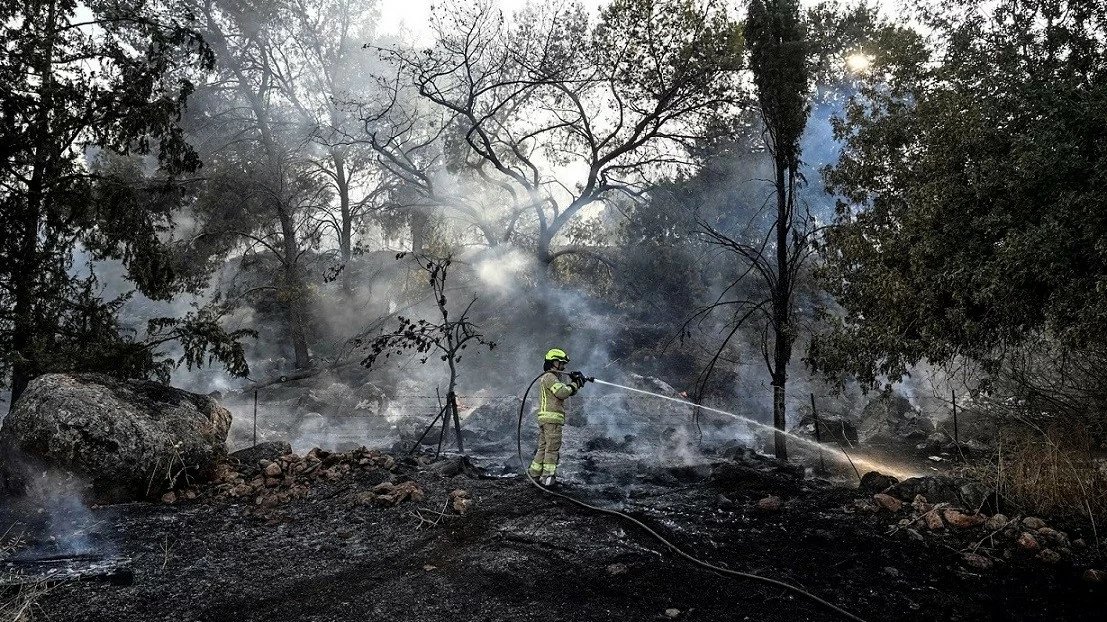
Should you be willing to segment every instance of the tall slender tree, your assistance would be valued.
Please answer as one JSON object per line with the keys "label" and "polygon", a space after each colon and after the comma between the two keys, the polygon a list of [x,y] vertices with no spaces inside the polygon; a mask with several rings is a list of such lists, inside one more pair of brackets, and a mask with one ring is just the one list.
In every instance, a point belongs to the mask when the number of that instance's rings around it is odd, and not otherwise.
{"label": "tall slender tree", "polygon": [[[0,162],[0,369],[10,375],[13,398],[18,398],[32,377],[53,370],[95,369],[142,376],[153,364],[149,348],[120,333],[117,318],[119,303],[100,299],[92,262],[99,259],[121,259],[138,289],[151,298],[166,299],[179,287],[164,239],[182,197],[174,177],[200,165],[178,126],[180,110],[193,87],[181,73],[188,67],[210,68],[213,59],[199,36],[180,17],[172,0],[107,1],[84,4],[71,0],[0,1]],[[205,326],[224,352],[243,365],[239,352],[213,324]],[[192,344],[204,351],[213,342],[202,338]]]}

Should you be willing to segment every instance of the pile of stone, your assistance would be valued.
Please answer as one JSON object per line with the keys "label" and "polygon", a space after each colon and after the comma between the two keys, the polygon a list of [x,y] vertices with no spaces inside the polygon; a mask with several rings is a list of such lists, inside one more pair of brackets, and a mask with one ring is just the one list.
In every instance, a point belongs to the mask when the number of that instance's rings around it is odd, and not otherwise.
{"label": "pile of stone", "polygon": [[[984,570],[992,568],[998,561],[1025,560],[1032,559],[1045,564],[1053,564],[1073,558],[1074,552],[1086,549],[1088,544],[1081,538],[1071,539],[1066,532],[1050,527],[1042,518],[1031,516],[1008,516],[999,512],[989,514],[978,511],[986,505],[987,495],[963,483],[957,487],[952,477],[914,478],[898,484],[893,478],[869,472],[866,476],[869,492],[878,479],[889,484],[886,489],[856,503],[852,509],[880,513],[889,513],[900,517],[890,533],[902,533],[912,539],[923,541],[930,537],[954,537],[964,541],[965,545],[960,551],[963,563],[970,568]],[[1090,581],[1097,581],[1104,575],[1093,568],[1084,577]],[[937,498],[932,500],[917,491],[929,488]],[[903,494],[908,491],[915,492],[909,502]]]}
{"label": "pile of stone", "polygon": [[173,503],[180,498],[194,498],[200,494],[219,499],[245,499],[262,509],[268,509],[308,495],[312,487],[319,484],[337,482],[356,473],[376,473],[381,480],[368,491],[361,493],[353,502],[363,504],[371,501],[388,505],[394,505],[407,500],[418,501],[423,498],[422,490],[413,482],[392,483],[392,472],[398,467],[395,458],[378,450],[362,447],[346,452],[330,452],[316,447],[303,456],[293,453],[287,443],[268,443],[230,455],[229,459],[219,465],[214,482],[200,491],[188,490],[180,494],[168,493],[162,497],[163,502]]}

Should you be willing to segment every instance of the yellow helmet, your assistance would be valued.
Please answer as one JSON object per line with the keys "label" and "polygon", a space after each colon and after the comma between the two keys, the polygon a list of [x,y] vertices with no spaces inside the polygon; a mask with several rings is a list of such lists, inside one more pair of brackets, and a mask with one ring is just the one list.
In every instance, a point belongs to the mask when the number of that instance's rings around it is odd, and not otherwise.
{"label": "yellow helmet", "polygon": [[545,356],[545,361],[561,361],[570,362],[566,352],[560,349],[555,348],[548,351]]}

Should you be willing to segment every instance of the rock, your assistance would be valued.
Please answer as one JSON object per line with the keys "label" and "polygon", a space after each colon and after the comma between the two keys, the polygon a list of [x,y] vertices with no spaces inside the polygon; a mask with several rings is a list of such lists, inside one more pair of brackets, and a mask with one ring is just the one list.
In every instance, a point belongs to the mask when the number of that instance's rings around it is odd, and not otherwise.
{"label": "rock", "polygon": [[107,503],[156,498],[186,482],[195,483],[213,481],[218,461],[227,454],[225,444],[232,415],[209,397],[146,381],[125,381],[98,374],[47,374],[33,380],[5,419],[0,432],[0,485],[16,491],[24,489],[31,479],[48,470],[71,472],[89,480],[88,500]]}
{"label": "rock", "polygon": [[[511,438],[513,443],[518,424],[518,405],[511,400],[494,400],[477,407],[466,418],[464,422],[465,431],[470,431],[478,438],[485,441],[494,442],[507,438]],[[533,425],[528,419],[527,423]]]}
{"label": "rock", "polygon": [[1040,546],[1037,540],[1029,533],[1023,532],[1018,536],[1017,544],[1020,549],[1033,552],[1039,550]]}
{"label": "rock", "polygon": [[913,540],[921,542],[925,540],[924,536],[916,530],[911,528],[905,530],[908,536]]}
{"label": "rock", "polygon": [[956,510],[947,509],[943,511],[943,518],[947,525],[954,528],[961,529],[967,529],[977,527],[981,525],[985,522],[985,518],[980,515],[968,515]]}
{"label": "rock", "polygon": [[779,496],[771,495],[758,501],[757,506],[757,510],[764,512],[775,512],[780,510],[782,506],[782,501]]}
{"label": "rock", "polygon": [[[847,415],[825,413],[818,416],[819,431],[818,438],[825,443],[839,443],[843,445],[850,445],[858,443],[859,437],[857,423]],[[801,408],[802,416],[791,432],[811,438],[816,438],[815,429],[815,419],[809,408]]]}
{"label": "rock", "polygon": [[860,491],[866,493],[879,493],[884,491],[891,486],[898,483],[898,479],[875,471],[869,471],[861,478],[859,486]]}
{"label": "rock", "polygon": [[995,514],[987,519],[984,524],[985,528],[990,531],[998,531],[1004,528],[1009,521],[1008,517],[1002,514]]}
{"label": "rock", "polygon": [[409,500],[413,502],[420,502],[425,498],[425,494],[419,486],[413,480],[396,484],[385,482],[373,487],[370,491],[377,495],[374,500],[380,504],[385,505],[395,505],[404,501]]}
{"label": "rock", "polygon": [[172,491],[164,493],[161,497],[161,502],[167,504],[172,504],[176,502],[177,498],[176,494]]}
{"label": "rock", "polygon": [[908,399],[902,396],[893,394],[883,394],[875,397],[863,408],[858,426],[858,430],[861,441],[866,443],[881,442],[899,443],[906,439],[924,438],[935,430],[934,424],[913,407]]}
{"label": "rock", "polygon": [[1081,550],[1085,549],[1087,546],[1086,542],[1082,538],[1078,538],[1072,541],[1071,545],[1074,549]]}
{"label": "rock", "polygon": [[371,492],[363,491],[352,495],[349,499],[349,504],[352,506],[362,506],[370,504],[376,499],[377,495]]}
{"label": "rock", "polygon": [[1035,531],[1043,528],[1047,526],[1045,522],[1041,519],[1036,517],[1029,516],[1022,519],[1022,524],[1026,529],[1035,530]]}
{"label": "rock", "polygon": [[452,509],[458,514],[464,515],[472,504],[474,502],[470,499],[467,491],[463,489],[454,489],[449,495]]}
{"label": "rock", "polygon": [[899,500],[889,495],[881,493],[879,493],[873,496],[874,501],[881,507],[894,513],[898,513],[903,507],[903,503]]}
{"label": "rock", "polygon": [[1058,547],[1069,547],[1069,542],[1067,534],[1048,527],[1042,527],[1037,530],[1036,533],[1039,540]]}
{"label": "rock", "polygon": [[263,469],[266,476],[270,478],[274,478],[278,477],[282,475],[282,470],[279,464],[275,463],[271,463]]}
{"label": "rock", "polygon": [[934,531],[944,529],[945,525],[941,517],[937,511],[930,511],[925,514],[922,519],[927,529]]}
{"label": "rock", "polygon": [[884,567],[882,570],[883,573],[893,578],[898,578],[901,574],[899,570],[893,567]]}
{"label": "rock", "polygon": [[994,495],[994,490],[987,486],[971,480],[945,475],[910,478],[890,487],[886,493],[905,501],[911,501],[918,495],[923,495],[931,503],[947,503],[951,505],[977,511]]}
{"label": "rock", "polygon": [[1082,578],[1085,582],[1099,584],[1107,583],[1107,572],[1096,569],[1088,569],[1083,573]]}
{"label": "rock", "polygon": [[1059,562],[1061,559],[1061,555],[1055,551],[1049,548],[1044,548],[1038,553],[1037,558],[1042,562],[1051,564]]}
{"label": "rock", "polygon": [[619,575],[624,574],[628,571],[628,567],[625,564],[619,563],[607,565],[606,569],[609,575],[615,576]]}
{"label": "rock", "polygon": [[947,441],[947,437],[943,434],[939,432],[935,432],[927,436],[926,440],[917,447],[923,451],[930,454],[937,454],[942,452],[946,447]]}
{"label": "rock", "polygon": [[992,559],[976,553],[967,552],[962,555],[963,562],[969,566],[977,569],[986,570],[992,568],[993,564]]}
{"label": "rock", "polygon": [[[956,433],[959,441],[963,444],[974,442],[979,445],[990,446],[996,436],[995,417],[990,413],[988,408],[969,407],[967,408],[958,408],[957,427]],[[937,429],[951,439],[954,438],[955,433],[952,416],[938,422]]]}
{"label": "rock", "polygon": [[253,467],[263,460],[267,460],[273,462],[286,455],[291,454],[292,450],[290,443],[286,441],[270,441],[257,444],[257,445],[233,452],[229,457],[232,462],[240,466]]}
{"label": "rock", "polygon": [[912,507],[916,512],[923,513],[929,512],[933,509],[933,505],[929,503],[924,495],[916,495],[912,502]]}
{"label": "rock", "polygon": [[681,610],[674,608],[667,608],[664,613],[667,618],[671,619],[675,619],[681,615]]}

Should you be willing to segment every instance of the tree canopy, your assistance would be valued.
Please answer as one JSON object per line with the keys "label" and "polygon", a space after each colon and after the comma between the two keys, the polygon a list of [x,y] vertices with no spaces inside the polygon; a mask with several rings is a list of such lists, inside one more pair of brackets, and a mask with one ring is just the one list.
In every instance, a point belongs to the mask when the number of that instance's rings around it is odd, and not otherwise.
{"label": "tree canopy", "polygon": [[903,37],[878,60],[872,78],[839,121],[835,132],[846,144],[839,164],[827,172],[828,188],[842,196],[837,219],[822,248],[825,284],[844,309],[831,332],[820,339],[811,356],[818,369],[853,371],[865,382],[899,378],[919,360],[946,361],[959,355],[996,362],[1006,348],[1043,332],[1075,348],[1103,343],[1107,308],[1107,202],[1102,190],[1107,178],[1107,26],[1107,6],[1096,0],[1006,0],[999,2],[943,3],[919,14],[932,31],[930,42]]}
{"label": "tree canopy", "polygon": [[[171,1],[101,1],[82,5],[72,0],[0,2],[0,182],[0,369],[10,374],[14,398],[31,377],[50,370],[92,369],[132,375],[148,374],[156,364],[151,346],[119,331],[117,312],[124,299],[102,301],[92,262],[99,260],[120,260],[138,290],[153,299],[167,299],[180,289],[166,240],[182,198],[174,176],[196,169],[200,163],[178,126],[180,110],[193,86],[180,76],[184,67],[210,67],[212,58],[202,41],[177,14]],[[233,370],[244,371],[245,363],[232,337],[193,317],[203,325],[205,338],[190,341],[189,363],[204,359],[206,352],[227,356]],[[174,319],[149,327],[163,336],[183,327]]]}

